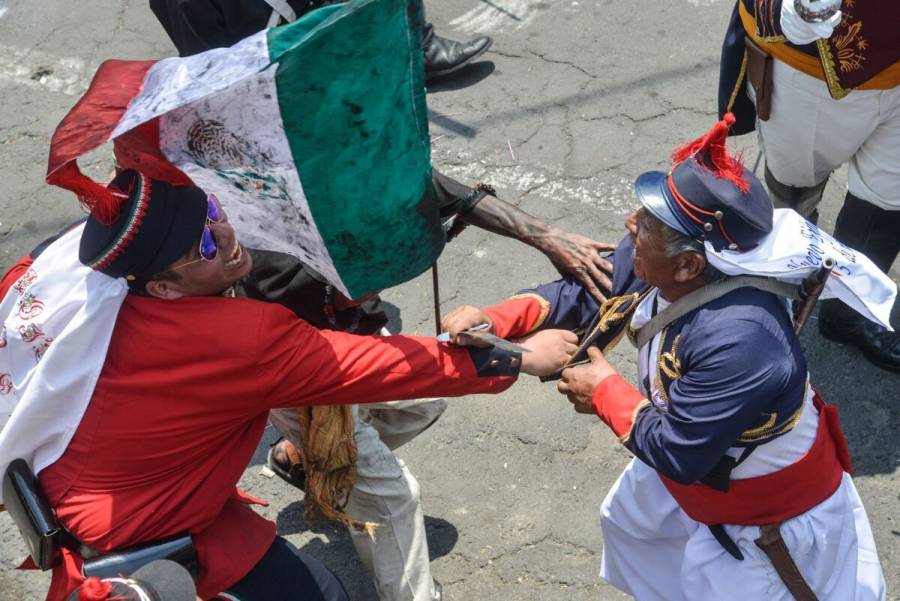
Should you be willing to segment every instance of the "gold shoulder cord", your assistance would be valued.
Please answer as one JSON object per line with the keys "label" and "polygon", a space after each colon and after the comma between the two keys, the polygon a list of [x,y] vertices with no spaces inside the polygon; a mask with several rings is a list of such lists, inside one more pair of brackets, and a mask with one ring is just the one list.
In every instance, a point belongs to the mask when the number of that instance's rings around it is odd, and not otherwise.
{"label": "gold shoulder cord", "polygon": [[835,60],[827,41],[823,39],[818,39],[816,43],[828,87],[832,97],[838,101],[848,95],[852,90],[843,87],[840,83],[835,66]]}
{"label": "gold shoulder cord", "polygon": [[726,112],[731,112],[735,102],[739,93],[744,87],[744,81],[746,73],[747,63],[748,59],[747,52],[746,49],[743,54],[740,70],[738,76],[727,105]]}

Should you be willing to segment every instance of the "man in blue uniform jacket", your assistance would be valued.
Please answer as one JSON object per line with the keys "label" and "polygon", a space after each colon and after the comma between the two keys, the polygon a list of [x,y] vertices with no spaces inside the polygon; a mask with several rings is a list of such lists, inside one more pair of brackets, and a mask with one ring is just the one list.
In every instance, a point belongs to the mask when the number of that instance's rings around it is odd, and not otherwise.
{"label": "man in blue uniform jacket", "polygon": [[[707,262],[707,252],[729,252],[730,257],[755,248],[772,232],[773,206],[760,182],[727,153],[724,142],[733,117],[729,114],[704,136],[676,150],[671,171],[642,173],[634,185],[642,207],[625,221],[629,234],[614,253],[613,285],[608,300],[600,304],[577,283],[568,278],[525,291],[486,310],[463,306],[445,317],[444,326],[457,341],[467,328],[486,321],[499,337],[519,337],[541,328],[582,330],[583,365],[564,369],[558,387],[581,413],[597,414],[635,456],[606,497],[601,510],[604,544],[601,577],[640,600],[739,599],[884,599],[884,581],[867,517],[851,479],[849,458],[834,406],[825,405],[809,385],[806,363],[784,299],[752,287],[738,288],[706,302],[698,302],[663,327],[639,334],[652,318],[692,292],[726,279]],[[639,346],[639,387],[624,381],[602,354],[625,333]]]}

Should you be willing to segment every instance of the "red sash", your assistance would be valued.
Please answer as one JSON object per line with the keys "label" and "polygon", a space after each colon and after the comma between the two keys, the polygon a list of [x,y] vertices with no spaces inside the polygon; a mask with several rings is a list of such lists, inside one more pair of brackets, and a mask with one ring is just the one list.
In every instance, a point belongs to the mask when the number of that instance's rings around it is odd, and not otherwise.
{"label": "red sash", "polygon": [[847,444],[840,427],[837,407],[822,402],[816,392],[813,402],[819,413],[816,438],[807,453],[796,462],[776,472],[758,477],[730,481],[729,492],[721,492],[703,484],[682,485],[659,473],[664,485],[686,513],[694,520],[711,525],[723,524],[762,525],[779,523],[808,511],[831,496],[839,486],[844,472],[852,472]]}

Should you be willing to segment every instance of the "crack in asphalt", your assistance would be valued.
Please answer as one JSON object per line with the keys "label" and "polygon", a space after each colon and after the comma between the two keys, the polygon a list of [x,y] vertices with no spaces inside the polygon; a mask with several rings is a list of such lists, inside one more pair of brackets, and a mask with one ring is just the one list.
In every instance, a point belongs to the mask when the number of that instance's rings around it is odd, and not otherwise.
{"label": "crack in asphalt", "polygon": [[544,54],[528,49],[526,49],[530,54],[541,61],[553,64],[559,64],[568,66],[582,73],[592,79],[597,79],[598,76],[588,71],[579,65],[571,61],[549,58]]}
{"label": "crack in asphalt", "polygon": [[526,59],[529,58],[523,55],[512,53],[500,50],[490,49],[487,54],[493,54],[507,58],[518,59]]}

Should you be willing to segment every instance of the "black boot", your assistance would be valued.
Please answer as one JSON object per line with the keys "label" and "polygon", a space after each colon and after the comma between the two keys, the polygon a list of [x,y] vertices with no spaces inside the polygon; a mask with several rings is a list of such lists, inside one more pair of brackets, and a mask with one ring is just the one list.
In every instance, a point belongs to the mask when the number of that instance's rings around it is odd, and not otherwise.
{"label": "black boot", "polygon": [[[884,272],[888,272],[900,249],[900,210],[890,211],[875,206],[848,193],[836,223],[834,235],[836,239],[867,256]],[[862,316],[837,299],[822,301],[819,313],[819,328],[822,335],[833,341],[857,346],[872,363],[886,370],[900,372],[900,333],[890,331]]]}
{"label": "black boot", "polygon": [[459,42],[442,37],[435,34],[431,23],[426,23],[424,28],[423,45],[426,82],[456,71],[470,61],[484,53],[492,45],[492,39],[486,36],[481,36],[467,42]]}
{"label": "black boot", "polygon": [[799,187],[786,185],[778,181],[766,165],[765,170],[765,181],[771,199],[775,208],[791,208],[815,225],[819,216],[817,207],[822,197],[827,182],[827,178],[822,182],[812,187]]}

